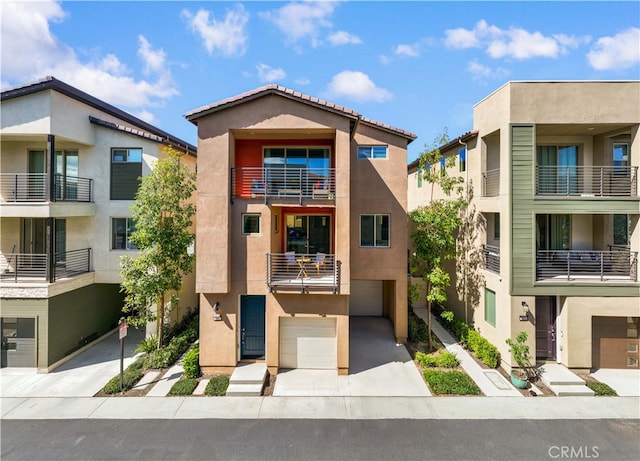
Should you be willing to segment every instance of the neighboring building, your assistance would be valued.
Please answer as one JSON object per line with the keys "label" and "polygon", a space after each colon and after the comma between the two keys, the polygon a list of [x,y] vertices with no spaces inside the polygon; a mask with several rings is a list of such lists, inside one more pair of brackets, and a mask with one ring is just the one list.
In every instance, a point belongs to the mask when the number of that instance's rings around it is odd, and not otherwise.
{"label": "neighboring building", "polygon": [[200,362],[205,372],[228,370],[244,360],[264,360],[273,375],[283,368],[324,368],[349,373],[349,318],[353,315],[386,316],[392,321],[398,343],[407,338],[406,205],[407,179],[406,175],[407,145],[416,138],[413,134],[362,117],[354,111],[273,84],[193,111],[185,116],[198,126],[199,152],[198,174],[196,291],[200,294]]}
{"label": "neighboring building", "polygon": [[[445,155],[458,155],[458,163],[449,172],[464,177],[473,197],[466,217],[478,223],[476,244],[460,255],[449,292],[449,305],[500,349],[503,363],[508,367],[513,363],[504,339],[515,337],[519,331],[527,331],[531,349],[538,362],[557,362],[572,368],[639,368],[640,285],[638,275],[638,252],[640,248],[640,199],[638,187],[638,168],[640,164],[640,82],[509,82],[474,106],[474,130],[442,148]],[[409,208],[421,205],[429,193],[430,185],[422,184],[418,164],[409,164]]]}
{"label": "neighboring building", "polygon": [[[54,78],[48,78],[1,92],[0,213],[0,288],[2,328],[2,366],[35,367],[43,371],[50,370],[78,349],[112,330],[122,315],[123,295],[120,291],[119,256],[136,253],[127,237],[133,228],[130,210],[139,183],[138,178],[149,173],[154,161],[162,156],[162,147],[169,145],[185,153],[185,160],[195,169],[196,148],[147,123]],[[198,305],[193,288],[195,275],[186,278],[180,311]]]}

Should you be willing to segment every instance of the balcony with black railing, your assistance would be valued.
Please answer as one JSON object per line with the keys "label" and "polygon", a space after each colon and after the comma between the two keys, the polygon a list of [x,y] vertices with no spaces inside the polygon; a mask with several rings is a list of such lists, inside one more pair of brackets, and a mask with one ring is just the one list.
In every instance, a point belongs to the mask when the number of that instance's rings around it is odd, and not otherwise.
{"label": "balcony with black railing", "polygon": [[489,245],[483,245],[482,251],[483,251],[484,268],[489,271],[500,275],[500,248],[495,246]]}
{"label": "balcony with black railing", "polygon": [[66,202],[93,202],[92,187],[93,189],[92,179],[58,174],[53,175],[53,195],[49,190],[49,179],[47,173],[1,173],[0,178],[0,202],[11,203],[53,202],[57,201]]}
{"label": "balcony with black railing", "polygon": [[638,197],[638,166],[536,166],[536,195],[541,196],[601,197]]}
{"label": "balcony with black railing", "polygon": [[16,253],[4,254],[0,257],[0,281],[4,283],[22,283],[26,282],[49,283],[91,272],[91,248],[87,248],[56,253],[52,256],[45,254]]}
{"label": "balcony with black railing", "polygon": [[335,200],[335,168],[329,168],[255,167],[239,167],[231,169],[231,195],[234,199],[265,198],[282,198],[297,199],[300,203],[303,199],[322,200]]}
{"label": "balcony with black railing", "polygon": [[537,251],[536,277],[537,281],[589,281],[598,280],[602,282],[611,281],[623,281],[638,282],[637,269],[638,252],[632,251],[624,247],[607,251],[585,250],[541,250]]}
{"label": "balcony with black railing", "polygon": [[494,169],[482,172],[482,184],[481,184],[483,197],[495,197],[500,195],[500,169]]}
{"label": "balcony with black railing", "polygon": [[271,253],[266,255],[266,284],[272,292],[279,291],[290,291],[302,293],[317,292],[330,292],[334,294],[338,293],[340,282],[340,264],[335,255],[319,253],[313,254],[297,254],[293,252],[285,253]]}

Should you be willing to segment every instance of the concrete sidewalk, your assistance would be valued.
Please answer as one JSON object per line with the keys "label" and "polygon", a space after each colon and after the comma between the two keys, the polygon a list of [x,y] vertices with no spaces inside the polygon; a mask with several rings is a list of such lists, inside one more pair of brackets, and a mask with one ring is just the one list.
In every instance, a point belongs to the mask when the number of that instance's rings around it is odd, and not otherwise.
{"label": "concrete sidewalk", "polygon": [[[523,397],[522,393],[515,388],[509,381],[496,370],[492,369],[483,369],[458,342],[455,338],[444,329],[436,319],[432,316],[431,328],[436,337],[440,340],[447,350],[456,354],[461,366],[470,377],[474,380],[485,396],[492,397]],[[424,308],[414,308],[414,313],[426,322],[428,318],[428,311]]]}
{"label": "concrete sidewalk", "polygon": [[245,419],[483,419],[517,420],[572,419],[640,419],[640,397],[579,397],[514,399],[510,397],[452,397],[440,398],[418,397],[101,397],[94,398],[1,398],[2,419]]}

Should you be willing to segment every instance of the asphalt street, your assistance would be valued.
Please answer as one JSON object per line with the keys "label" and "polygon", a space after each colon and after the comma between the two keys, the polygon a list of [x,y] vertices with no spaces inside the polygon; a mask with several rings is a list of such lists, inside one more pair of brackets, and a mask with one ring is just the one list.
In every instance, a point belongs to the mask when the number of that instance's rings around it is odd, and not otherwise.
{"label": "asphalt street", "polygon": [[407,420],[94,420],[78,420],[3,420],[1,430],[1,457],[2,461],[15,460],[294,460],[300,461],[315,460],[517,460],[590,459],[623,461],[640,459],[640,420]]}

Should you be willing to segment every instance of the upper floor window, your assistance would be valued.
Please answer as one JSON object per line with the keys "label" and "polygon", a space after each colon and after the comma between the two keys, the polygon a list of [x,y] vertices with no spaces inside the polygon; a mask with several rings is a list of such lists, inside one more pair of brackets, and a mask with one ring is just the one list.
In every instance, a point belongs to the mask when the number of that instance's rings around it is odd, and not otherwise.
{"label": "upper floor window", "polygon": [[625,143],[613,143],[613,163],[614,169],[622,169],[629,166],[629,157],[628,155],[629,145]]}
{"label": "upper floor window", "polygon": [[260,214],[242,214],[242,231],[243,235],[256,234],[260,234]]}
{"label": "upper floor window", "polygon": [[444,156],[443,155],[440,159],[440,172],[441,176],[445,176],[446,174],[446,160]]}
{"label": "upper floor window", "polygon": [[613,245],[629,246],[630,222],[629,215],[623,214],[613,214]]}
{"label": "upper floor window", "polygon": [[390,244],[389,234],[390,230],[390,215],[376,214],[372,215],[360,215],[360,223],[361,247],[381,247],[388,248]]}
{"label": "upper floor window", "polygon": [[464,147],[459,149],[459,171],[461,172],[465,172],[466,170],[466,147],[465,149]]}
{"label": "upper floor window", "polygon": [[133,200],[137,192],[139,184],[139,179],[142,175],[142,148],[113,148],[111,151],[111,167],[110,198],[113,200]]}
{"label": "upper floor window", "polygon": [[417,173],[417,187],[420,188],[422,187],[423,179],[423,173],[421,168],[418,168]]}
{"label": "upper floor window", "polygon": [[387,146],[358,146],[358,159],[387,159]]}
{"label": "upper floor window", "polygon": [[130,236],[135,230],[135,221],[131,218],[112,218],[112,229],[111,250],[134,250],[138,248],[130,241]]}

